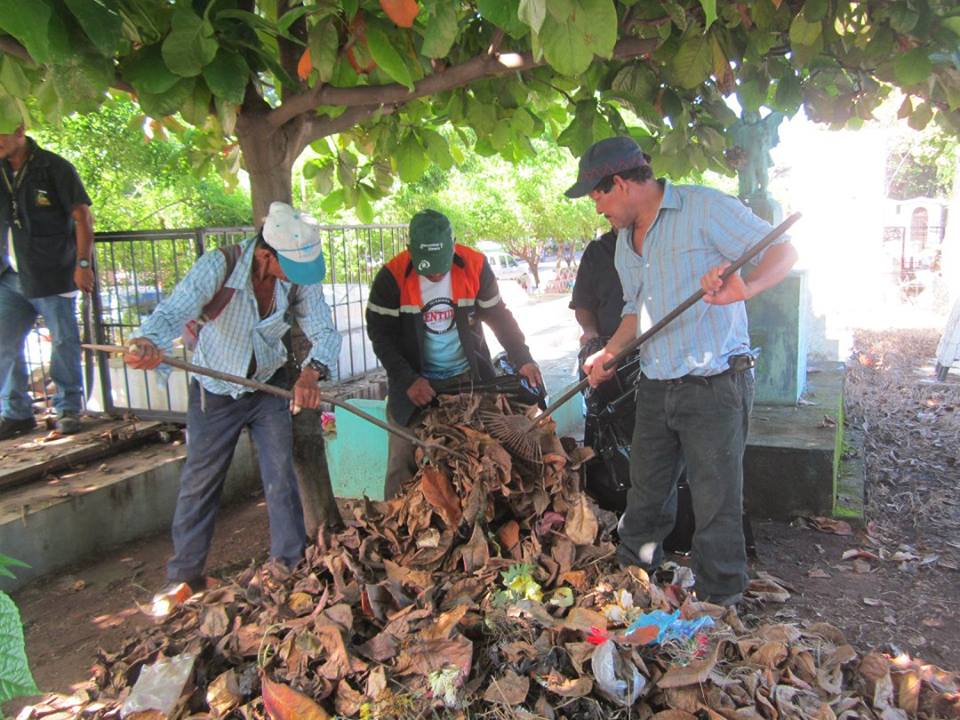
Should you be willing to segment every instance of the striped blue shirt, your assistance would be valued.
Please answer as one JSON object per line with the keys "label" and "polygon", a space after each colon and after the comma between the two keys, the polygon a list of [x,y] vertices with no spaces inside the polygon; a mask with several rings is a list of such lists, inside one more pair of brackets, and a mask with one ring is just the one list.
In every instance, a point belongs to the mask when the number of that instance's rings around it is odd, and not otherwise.
{"label": "striped blue shirt", "polygon": [[[710,268],[735,260],[770,231],[771,227],[737,199],[710,188],[666,183],[659,211],[644,239],[642,256],[633,249],[633,227],[620,230],[615,255],[615,266],[623,284],[625,305],[621,315],[637,314],[639,336],[700,288],[700,279]],[[710,376],[727,370],[730,356],[750,352],[747,317],[745,304],[712,305],[701,301],[688,309],[640,347],[639,354],[642,372],[651,379],[674,379],[688,374]]]}
{"label": "striped blue shirt", "polygon": [[[291,282],[277,279],[274,292],[274,307],[266,318],[261,319],[251,277],[255,240],[251,239],[244,242],[244,249],[226,283],[226,260],[221,252],[207,252],[198,259],[170,296],[162,301],[134,335],[150,340],[165,353],[171,352],[173,340],[181,335],[185,323],[200,316],[204,307],[222,286],[234,288],[236,292],[218,317],[204,325],[192,358],[193,364],[231,374],[246,377],[252,356],[256,358],[256,371],[252,379],[266,383],[287,361],[287,352],[282,340],[290,326],[285,320],[290,298]],[[330,310],[324,299],[322,284],[300,285],[293,296],[292,315],[312,345],[307,360],[314,359],[333,369],[338,358],[342,338],[333,325]],[[198,380],[208,392],[236,397],[253,391],[246,387],[199,375]]]}

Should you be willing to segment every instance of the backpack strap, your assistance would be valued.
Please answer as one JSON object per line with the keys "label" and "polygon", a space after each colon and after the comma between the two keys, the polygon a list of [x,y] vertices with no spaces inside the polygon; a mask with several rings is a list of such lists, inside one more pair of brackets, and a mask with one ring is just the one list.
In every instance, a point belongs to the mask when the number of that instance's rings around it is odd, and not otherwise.
{"label": "backpack strap", "polygon": [[226,271],[223,283],[220,288],[207,304],[202,309],[200,319],[202,323],[210,322],[220,315],[234,295],[235,289],[226,285],[235,268],[243,249],[242,245],[235,244],[217,248],[224,256],[226,263]]}

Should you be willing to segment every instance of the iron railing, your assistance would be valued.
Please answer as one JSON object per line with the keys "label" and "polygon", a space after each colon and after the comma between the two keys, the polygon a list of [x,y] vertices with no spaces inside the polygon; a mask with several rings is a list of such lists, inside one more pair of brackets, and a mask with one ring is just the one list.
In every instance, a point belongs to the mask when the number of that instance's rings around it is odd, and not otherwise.
{"label": "iron railing", "polygon": [[[183,230],[97,233],[95,247],[96,291],[81,303],[78,312],[82,338],[100,343],[125,345],[147,315],[170,293],[200,255],[211,248],[237,242],[252,235],[252,227],[220,227]],[[380,366],[366,337],[365,308],[369,286],[382,264],[406,246],[406,225],[372,225],[340,226],[321,226],[327,272],[323,290],[343,342],[337,365],[331,371],[338,382],[362,375]],[[144,419],[184,421],[188,386],[185,374],[175,372],[164,385],[154,373],[130,370],[118,359],[84,353],[87,411],[117,415],[132,414]],[[36,403],[49,404],[46,388],[49,384],[49,349],[42,346],[45,329],[41,319],[28,341],[25,353]]]}

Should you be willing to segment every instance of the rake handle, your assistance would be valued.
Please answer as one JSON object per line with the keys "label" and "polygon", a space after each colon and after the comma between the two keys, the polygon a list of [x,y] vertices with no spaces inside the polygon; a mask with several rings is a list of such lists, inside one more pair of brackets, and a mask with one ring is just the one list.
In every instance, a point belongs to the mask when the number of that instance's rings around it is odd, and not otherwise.
{"label": "rake handle", "polygon": [[[294,393],[285,389],[239,376],[204,367],[164,354],[162,363],[187,371],[243,386],[279,397],[292,400]],[[438,449],[462,457],[459,453],[444,446],[425,442],[405,428],[384,421],[358,408],[325,393],[320,393],[323,401],[352,413],[390,433],[397,435],[422,448],[429,454],[431,450]],[[83,344],[82,348],[113,353],[127,353],[127,348],[121,346],[93,344]]]}
{"label": "rake handle", "polygon": [[[677,317],[702,299],[705,293],[702,288],[690,296],[638,337],[628,342],[620,352],[602,366],[606,370],[614,368],[629,354],[665,327]],[[741,269],[744,265],[766,249],[795,223],[801,217],[801,213],[793,213],[754,245],[746,251],[721,274],[721,280],[725,280]],[[533,426],[537,427],[562,405],[581,392],[589,385],[589,378],[585,378],[566,391],[541,414]]]}

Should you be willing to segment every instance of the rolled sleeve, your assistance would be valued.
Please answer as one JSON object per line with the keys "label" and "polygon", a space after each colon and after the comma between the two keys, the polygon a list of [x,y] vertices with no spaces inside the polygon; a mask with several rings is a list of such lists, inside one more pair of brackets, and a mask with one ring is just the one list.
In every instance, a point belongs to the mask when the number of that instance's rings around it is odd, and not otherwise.
{"label": "rolled sleeve", "polygon": [[322,284],[311,284],[299,288],[295,312],[300,328],[312,344],[307,360],[315,360],[332,369],[337,363],[342,342],[342,338],[333,323],[331,310],[324,298]]}

